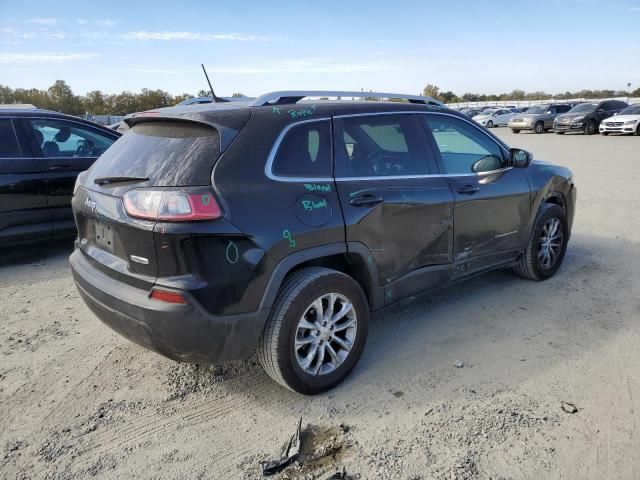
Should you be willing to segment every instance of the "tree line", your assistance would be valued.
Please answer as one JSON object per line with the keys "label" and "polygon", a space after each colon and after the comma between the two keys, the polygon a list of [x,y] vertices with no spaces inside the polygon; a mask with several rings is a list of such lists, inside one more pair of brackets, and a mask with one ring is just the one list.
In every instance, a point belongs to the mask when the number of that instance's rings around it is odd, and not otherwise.
{"label": "tree line", "polygon": [[[75,115],[125,115],[130,113],[171,106],[195,96],[207,96],[211,93],[202,89],[195,95],[185,93],[175,96],[161,89],[143,89],[139,92],[124,91],[116,94],[106,94],[99,90],[90,91],[85,95],[76,95],[65,81],[58,80],[46,90],[16,88],[16,89],[0,84],[0,104],[23,103],[32,104],[37,107]],[[474,102],[510,100],[541,100],[554,99],[559,100],[577,98],[606,98],[631,96],[640,98],[640,87],[631,92],[620,90],[582,90],[574,92],[566,92],[554,95],[540,91],[528,92],[516,89],[509,93],[491,94],[464,93],[461,97],[450,91],[441,91],[437,85],[428,84],[423,91],[423,95],[435,98],[446,103]],[[244,96],[240,92],[232,96]]]}
{"label": "tree line", "polygon": [[[85,95],[76,95],[65,81],[59,80],[46,90],[13,88],[0,84],[0,104],[20,103],[25,104],[31,104],[39,108],[52,110],[74,115],[121,115],[158,108],[173,106],[187,99],[197,96],[209,96],[210,92],[201,90],[195,95],[185,93],[178,95],[173,95],[160,89],[154,90],[144,88],[139,92],[124,91],[117,94],[106,94],[99,90],[90,91]],[[233,96],[244,96],[240,93],[234,93]]]}
{"label": "tree line", "polygon": [[524,90],[516,89],[508,93],[496,94],[491,94],[465,93],[460,96],[451,91],[441,91],[437,85],[427,84],[423,91],[423,95],[432,97],[445,103],[480,102],[490,101],[551,100],[549,99],[561,100],[565,100],[577,98],[586,98],[593,99],[623,97],[640,97],[640,87],[632,91],[616,90],[583,90],[572,92],[568,91],[558,94],[552,94],[542,91],[525,92]]}

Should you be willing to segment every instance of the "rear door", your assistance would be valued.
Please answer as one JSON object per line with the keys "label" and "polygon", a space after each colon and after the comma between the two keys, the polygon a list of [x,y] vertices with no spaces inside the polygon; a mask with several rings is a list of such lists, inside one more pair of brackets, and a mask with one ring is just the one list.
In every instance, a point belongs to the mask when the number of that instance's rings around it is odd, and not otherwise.
{"label": "rear door", "polygon": [[369,261],[377,266],[380,282],[385,288],[386,303],[435,285],[447,277],[452,256],[452,210],[454,198],[446,179],[434,174],[436,166],[427,138],[416,114],[372,114],[374,115],[343,116],[334,118],[336,182],[345,219],[347,241],[363,243],[370,252]]}
{"label": "rear door", "polygon": [[74,184],[78,175],[89,168],[101,154],[105,152],[115,141],[119,136],[106,134],[100,130],[79,122],[62,118],[39,117],[23,119],[23,128],[31,140],[31,147],[39,158],[44,171],[47,194],[47,204],[52,224],[53,233],[62,235],[73,234],[75,229],[71,204]]}
{"label": "rear door", "polygon": [[50,237],[51,231],[51,224],[49,215],[47,211],[46,193],[42,165],[39,159],[33,157],[28,145],[25,141],[18,121],[7,117],[0,117],[0,244]]}
{"label": "rear door", "polygon": [[517,258],[528,237],[527,227],[530,211],[530,187],[523,170],[511,168],[506,165],[507,151],[489,134],[472,123],[455,116],[430,112],[422,117],[437,149],[439,167],[450,183],[455,195],[453,251],[456,275],[471,273]]}

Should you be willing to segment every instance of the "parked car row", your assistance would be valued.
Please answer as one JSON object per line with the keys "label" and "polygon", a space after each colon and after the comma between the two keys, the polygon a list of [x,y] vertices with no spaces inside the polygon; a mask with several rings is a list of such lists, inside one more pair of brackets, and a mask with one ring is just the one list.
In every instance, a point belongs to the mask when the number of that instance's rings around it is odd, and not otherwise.
{"label": "parked car row", "polygon": [[[556,116],[553,125],[553,129],[556,134],[563,134],[567,132],[581,132],[587,135],[592,135],[598,133],[600,124],[604,121],[608,122],[624,110],[629,107],[627,103],[619,100],[606,100],[608,101],[580,103],[565,114]],[[628,133],[637,133],[632,128]]]}
{"label": "parked car row", "polygon": [[618,100],[604,100],[598,102],[542,104],[519,109],[511,106],[498,107],[464,108],[458,110],[486,128],[507,126],[516,134],[524,130],[532,131],[538,134],[553,130],[556,134],[563,134],[569,132],[580,132],[591,136],[599,132],[604,135],[612,133],[640,135],[640,104],[629,106],[626,102]]}
{"label": "parked car row", "polygon": [[529,130],[539,134],[548,131],[552,131],[559,135],[569,132],[579,132],[587,135],[616,133],[636,135],[640,135],[640,105],[629,105],[625,102],[618,100],[604,100],[606,101],[580,103],[576,105],[562,104],[539,105],[530,108],[526,113],[513,116],[508,123],[508,127],[515,133],[525,130]]}

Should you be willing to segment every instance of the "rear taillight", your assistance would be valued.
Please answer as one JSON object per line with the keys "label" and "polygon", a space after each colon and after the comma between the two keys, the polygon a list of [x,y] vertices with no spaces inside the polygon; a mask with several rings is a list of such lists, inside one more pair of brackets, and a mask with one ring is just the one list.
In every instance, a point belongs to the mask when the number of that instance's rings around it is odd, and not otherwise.
{"label": "rear taillight", "polygon": [[220,207],[212,193],[208,190],[198,191],[181,191],[136,189],[126,193],[123,198],[125,210],[129,216],[142,219],[164,221],[168,222],[181,221],[215,220],[223,216]]}

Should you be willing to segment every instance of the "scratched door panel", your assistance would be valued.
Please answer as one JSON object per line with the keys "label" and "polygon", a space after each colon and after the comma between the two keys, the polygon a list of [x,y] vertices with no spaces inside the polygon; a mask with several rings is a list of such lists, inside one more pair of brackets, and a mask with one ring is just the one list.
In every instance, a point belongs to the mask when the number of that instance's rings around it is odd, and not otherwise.
{"label": "scratched door panel", "polygon": [[[474,260],[473,269],[482,268],[494,263],[508,259],[519,253],[527,240],[527,222],[530,212],[530,194],[528,181],[522,169],[509,169],[493,173],[450,178],[456,199],[454,214],[455,231],[454,240],[454,261]],[[471,183],[477,184],[478,190],[470,193],[460,193],[457,187]]]}
{"label": "scratched door panel", "polygon": [[[346,230],[347,240],[364,243],[369,250],[378,268],[381,281],[386,284],[420,268],[450,263],[452,256],[452,234],[453,196],[445,179],[435,177],[418,179],[388,180],[357,181],[339,180],[338,186],[347,226]],[[352,205],[350,200],[367,196],[380,197],[383,201],[374,205]]]}
{"label": "scratched door panel", "polygon": [[452,230],[453,194],[445,178],[427,175],[433,173],[435,164],[424,133],[414,115],[399,114],[338,119],[334,123],[337,185],[345,219],[347,241],[364,243],[377,266],[381,283],[385,285],[421,268],[450,263],[452,258]]}

